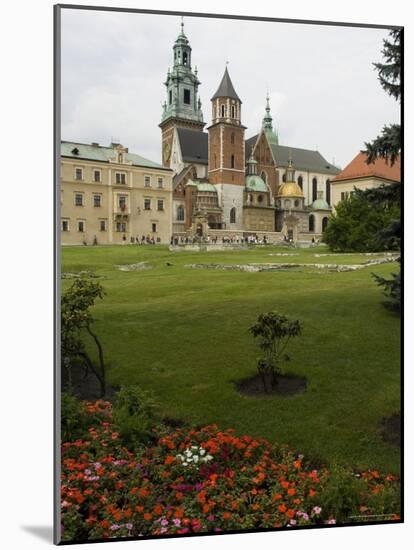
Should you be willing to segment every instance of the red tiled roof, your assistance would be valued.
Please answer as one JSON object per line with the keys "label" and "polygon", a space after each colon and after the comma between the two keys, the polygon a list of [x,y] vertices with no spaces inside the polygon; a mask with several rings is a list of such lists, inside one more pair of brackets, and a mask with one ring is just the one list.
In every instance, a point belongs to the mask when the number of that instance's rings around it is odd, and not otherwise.
{"label": "red tiled roof", "polygon": [[367,164],[367,155],[361,151],[332,181],[333,182],[345,180],[349,180],[366,177],[376,177],[396,182],[401,182],[401,174],[400,157],[399,155],[392,167],[390,162],[386,163],[385,159],[378,159],[374,162],[370,164]]}

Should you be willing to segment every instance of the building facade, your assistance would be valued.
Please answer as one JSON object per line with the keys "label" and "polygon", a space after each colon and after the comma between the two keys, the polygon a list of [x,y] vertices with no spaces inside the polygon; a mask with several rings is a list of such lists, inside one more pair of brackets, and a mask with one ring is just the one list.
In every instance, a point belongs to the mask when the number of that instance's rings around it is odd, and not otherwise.
{"label": "building facade", "polygon": [[367,164],[367,155],[363,152],[359,152],[356,156],[331,182],[332,192],[332,205],[335,207],[340,201],[349,197],[353,193],[354,187],[363,190],[370,188],[378,187],[384,184],[397,183],[401,183],[401,166],[399,155],[393,165],[380,158],[371,164]]}
{"label": "building facade", "polygon": [[107,148],[96,143],[86,144],[63,141],[61,145],[61,245],[96,244],[119,244],[147,240],[157,243],[169,243],[172,232],[172,170],[130,152],[120,144],[113,143]]}
{"label": "building facade", "polygon": [[[211,99],[211,122],[206,131],[198,93],[200,83],[197,70],[192,69],[191,48],[182,26],[173,47],[173,68],[168,70],[165,83],[167,98],[163,105],[161,123],[163,163],[174,171],[172,220],[173,236],[195,234],[207,236],[213,232],[237,233],[266,232],[279,233],[279,240],[294,235],[294,239],[320,237],[331,211],[331,182],[340,170],[324,158],[319,152],[280,145],[278,132],[274,129],[269,100],[267,96],[261,132],[246,139],[242,116],[242,102],[231,80],[227,66],[216,92]],[[285,187],[285,183],[295,184],[300,192],[300,199],[292,196],[293,204],[299,200],[300,206],[290,218],[289,228],[282,229],[288,212],[283,205],[288,204],[291,198],[284,195],[293,185]],[[296,223],[293,233],[291,228]]]}

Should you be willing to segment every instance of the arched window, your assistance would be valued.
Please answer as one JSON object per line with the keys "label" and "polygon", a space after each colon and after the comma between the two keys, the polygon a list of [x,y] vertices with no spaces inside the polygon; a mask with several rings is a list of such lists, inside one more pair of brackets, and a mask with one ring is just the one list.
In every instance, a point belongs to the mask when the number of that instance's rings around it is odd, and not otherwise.
{"label": "arched window", "polygon": [[309,232],[314,232],[315,230],[315,220],[314,215],[310,215],[309,218]]}
{"label": "arched window", "polygon": [[183,64],[186,65],[187,65],[187,54],[185,51],[183,54]]}
{"label": "arched window", "polygon": [[258,195],[257,199],[259,203],[262,203],[263,201],[263,195]]}
{"label": "arched window", "polygon": [[235,164],[234,155],[231,155],[231,168],[234,168]]}
{"label": "arched window", "polygon": [[234,144],[235,142],[235,135],[233,131],[231,134],[231,144]]}
{"label": "arched window", "polygon": [[300,175],[298,178],[298,183],[299,187],[303,190],[303,177]]}
{"label": "arched window", "polygon": [[327,179],[326,182],[326,201],[328,204],[329,206],[331,203],[331,190],[330,179]]}
{"label": "arched window", "polygon": [[326,229],[328,225],[328,217],[324,217],[322,220],[322,231],[324,232]]}
{"label": "arched window", "polygon": [[235,109],[234,105],[232,105],[231,110],[231,114],[232,118],[235,118]]}
{"label": "arched window", "polygon": [[317,179],[315,176],[312,180],[312,201],[318,200],[317,199]]}
{"label": "arched window", "polygon": [[264,170],[263,172],[262,170],[261,174],[261,178],[266,184],[267,182],[267,176]]}
{"label": "arched window", "polygon": [[282,180],[285,184],[286,180],[286,174],[284,173],[282,177]]}
{"label": "arched window", "polygon": [[225,106],[223,103],[221,106],[221,117],[224,117],[225,115]]}
{"label": "arched window", "polygon": [[184,207],[181,205],[180,205],[177,207],[176,216],[177,221],[184,221]]}
{"label": "arched window", "polygon": [[284,206],[285,208],[289,208],[291,207],[291,203],[290,199],[285,199],[284,202]]}
{"label": "arched window", "polygon": [[214,155],[214,168],[217,168],[217,156],[215,152]]}
{"label": "arched window", "polygon": [[234,206],[230,211],[230,223],[236,223],[236,209]]}
{"label": "arched window", "polygon": [[300,205],[300,202],[297,198],[294,202],[294,205],[297,209]]}

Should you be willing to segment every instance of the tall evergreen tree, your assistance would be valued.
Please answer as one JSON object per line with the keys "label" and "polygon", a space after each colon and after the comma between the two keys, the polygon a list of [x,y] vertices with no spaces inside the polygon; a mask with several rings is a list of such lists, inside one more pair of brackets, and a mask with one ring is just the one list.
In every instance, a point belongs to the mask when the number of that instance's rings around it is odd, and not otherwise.
{"label": "tall evergreen tree", "polygon": [[[400,103],[402,95],[401,79],[402,45],[402,28],[390,31],[388,39],[385,39],[382,52],[384,63],[374,63],[382,88]],[[376,158],[382,158],[393,165],[401,152],[401,127],[398,123],[384,126],[382,134],[370,143],[365,143],[369,163],[375,162]],[[400,185],[393,184],[375,189],[370,189],[364,192],[365,197],[373,206],[390,205],[401,207],[401,189]],[[387,279],[374,275],[379,285],[383,287],[387,298],[385,305],[391,309],[399,310],[401,306],[401,275],[392,273],[392,279]],[[400,247],[401,229],[401,221],[400,217],[391,220],[378,234],[378,238],[385,248],[389,247],[391,243]]]}

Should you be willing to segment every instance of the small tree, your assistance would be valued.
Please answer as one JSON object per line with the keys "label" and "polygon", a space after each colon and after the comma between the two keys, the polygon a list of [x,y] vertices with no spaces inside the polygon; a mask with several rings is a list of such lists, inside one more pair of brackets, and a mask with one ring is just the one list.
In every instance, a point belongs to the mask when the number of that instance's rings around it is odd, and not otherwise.
{"label": "small tree", "polygon": [[272,311],[267,313],[259,315],[256,323],[251,326],[249,330],[253,337],[258,339],[259,347],[264,351],[264,357],[260,358],[258,362],[258,372],[262,379],[265,392],[270,392],[277,381],[277,377],[281,372],[280,365],[282,361],[286,361],[290,359],[285,352],[287,346],[291,338],[300,335],[302,328],[298,320],[291,320],[275,311]]}
{"label": "small tree", "polygon": [[[100,393],[102,398],[106,392],[106,371],[102,346],[98,337],[92,328],[95,321],[91,312],[91,307],[94,305],[97,298],[103,299],[104,290],[101,284],[92,280],[87,276],[78,277],[62,296],[61,303],[61,348],[62,364],[70,366],[73,360],[81,360],[88,370],[92,371],[98,380],[100,385]],[[86,348],[84,338],[85,331],[91,337],[97,349],[98,359],[97,363],[93,361]]]}

